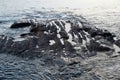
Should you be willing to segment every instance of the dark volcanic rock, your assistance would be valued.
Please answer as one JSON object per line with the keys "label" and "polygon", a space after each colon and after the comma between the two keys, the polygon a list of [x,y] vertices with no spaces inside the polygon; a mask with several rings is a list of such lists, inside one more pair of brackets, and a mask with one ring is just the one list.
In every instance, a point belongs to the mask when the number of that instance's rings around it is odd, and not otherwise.
{"label": "dark volcanic rock", "polygon": [[3,51],[11,52],[11,45],[15,42],[13,41],[14,39],[15,38],[7,37],[8,39],[7,38],[5,45],[4,43]]}
{"label": "dark volcanic rock", "polygon": [[10,28],[22,28],[27,27],[31,25],[31,22],[28,20],[23,20],[19,21],[16,21],[16,22],[12,24]]}
{"label": "dark volcanic rock", "polygon": [[98,47],[99,49],[100,44],[94,40],[92,40],[94,39],[90,40],[90,42],[86,44],[88,50],[91,51],[95,51],[93,50],[97,51]]}
{"label": "dark volcanic rock", "polygon": [[115,44],[120,47],[120,39],[119,39],[115,41]]}
{"label": "dark volcanic rock", "polygon": [[36,34],[32,33],[24,33],[20,35],[22,38],[29,37],[30,36],[34,36]]}
{"label": "dark volcanic rock", "polygon": [[37,23],[32,23],[30,28],[30,32],[36,33],[41,31],[45,31],[46,27],[46,24],[44,22],[41,22]]}
{"label": "dark volcanic rock", "polygon": [[38,52],[38,54],[41,50],[49,48],[49,40],[47,36],[43,33],[43,34],[40,33],[39,35],[35,36],[28,36],[23,38],[19,38],[15,39],[7,36],[1,35],[0,38],[0,52],[7,52],[18,55],[31,55],[31,53],[35,53]]}
{"label": "dark volcanic rock", "polygon": [[37,36],[38,36],[38,46],[42,48],[46,48],[46,50],[49,46],[49,40],[50,40],[48,36],[49,35],[44,34],[46,33],[40,32],[39,32]]}
{"label": "dark volcanic rock", "polygon": [[11,25],[11,28],[19,28],[26,27],[32,25],[29,23],[15,23]]}
{"label": "dark volcanic rock", "polygon": [[[7,51],[7,48],[10,47],[11,49],[12,50],[8,49],[8,51],[15,53],[17,53],[30,52],[31,50],[33,53],[35,48],[35,53],[37,49],[44,50],[53,50],[53,52],[58,52],[63,50],[74,53],[75,51],[75,54],[78,49],[82,49],[81,46],[85,46],[85,47],[87,51],[85,52],[87,55],[87,57],[93,56],[97,54],[97,52],[112,51],[114,51],[114,46],[113,48],[114,41],[115,43],[115,44],[119,46],[119,40],[117,41],[115,42],[114,38],[115,36],[113,34],[106,30],[104,30],[94,27],[88,26],[91,24],[87,24],[85,21],[81,21],[80,19],[74,17],[74,19],[60,19],[42,20],[30,20],[26,19],[26,20],[17,21],[10,27],[12,28],[16,28],[21,27],[30,26],[29,29],[29,33],[21,33],[21,35],[19,36],[23,37],[19,39],[24,39],[19,41],[18,39],[13,40],[9,38],[3,36],[3,38],[1,35],[1,42],[0,47],[5,48],[3,49]],[[75,49],[75,47],[80,47],[77,49]]]}
{"label": "dark volcanic rock", "polygon": [[113,44],[108,41],[104,40],[101,40],[104,42],[102,42],[99,40],[97,41],[93,39],[91,39],[89,43],[86,44],[87,47],[89,51],[101,51],[102,52],[107,51],[114,50],[113,46],[111,45]]}
{"label": "dark volcanic rock", "polygon": [[114,39],[112,39],[116,36],[114,34],[109,32],[108,30],[104,30],[94,27],[95,28],[91,28],[88,32],[91,36],[92,37],[100,36],[106,39],[111,42],[114,42]]}
{"label": "dark volcanic rock", "polygon": [[[115,44],[120,47],[119,42],[120,44],[120,40],[114,40],[114,36],[109,32],[110,31],[98,29],[100,28],[91,27],[91,25],[84,21],[78,20],[80,19],[73,17],[75,18],[69,19],[61,19],[44,20],[27,22],[27,23],[31,23],[31,26],[27,28],[29,28],[29,32],[27,33],[21,33],[20,37],[14,38],[3,35],[0,36],[0,51],[6,53],[4,52],[8,52],[10,53],[6,55],[1,53],[0,56],[0,79],[11,80],[64,80],[119,80],[120,68],[119,63],[120,65],[119,55],[117,55],[110,57],[109,58],[104,55],[105,54],[109,56],[114,53],[116,53],[115,48]],[[17,57],[9,54],[13,54],[22,57],[28,57],[26,58],[19,58]],[[22,27],[24,26],[20,24]],[[31,59],[33,60],[28,60]]]}
{"label": "dark volcanic rock", "polygon": [[9,53],[11,46],[13,43],[14,38],[5,36],[4,35],[0,35],[0,51],[2,52],[7,50]]}
{"label": "dark volcanic rock", "polygon": [[65,49],[66,51],[75,52],[75,50],[73,46],[72,47],[71,43],[65,40],[64,42],[65,46]]}
{"label": "dark volcanic rock", "polygon": [[0,49],[2,49],[6,41],[7,36],[1,35],[0,36]]}
{"label": "dark volcanic rock", "polygon": [[5,42],[7,42],[4,48],[4,51],[10,52],[10,53],[19,55],[24,52],[28,50],[30,50],[36,47],[37,43],[37,38],[33,37],[34,38],[30,37],[32,38],[25,38],[13,39],[15,40],[11,39],[7,39],[9,40]]}

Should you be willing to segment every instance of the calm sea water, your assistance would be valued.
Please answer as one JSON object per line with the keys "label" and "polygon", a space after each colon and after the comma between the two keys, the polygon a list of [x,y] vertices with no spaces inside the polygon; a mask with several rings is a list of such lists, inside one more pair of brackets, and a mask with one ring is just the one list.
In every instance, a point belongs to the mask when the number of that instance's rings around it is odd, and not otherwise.
{"label": "calm sea water", "polygon": [[47,18],[54,17],[64,16],[67,14],[57,13],[60,12],[67,12],[68,14],[72,14],[68,12],[72,12],[75,14],[81,15],[85,17],[88,20],[94,25],[101,28],[105,28],[115,33],[119,36],[120,34],[120,1],[118,0],[0,0],[0,34],[4,34],[11,35],[18,33],[24,32],[28,29],[27,28],[16,30],[17,29],[12,30],[9,28],[12,23],[16,20],[23,18],[34,18],[38,17],[40,18],[49,17]]}

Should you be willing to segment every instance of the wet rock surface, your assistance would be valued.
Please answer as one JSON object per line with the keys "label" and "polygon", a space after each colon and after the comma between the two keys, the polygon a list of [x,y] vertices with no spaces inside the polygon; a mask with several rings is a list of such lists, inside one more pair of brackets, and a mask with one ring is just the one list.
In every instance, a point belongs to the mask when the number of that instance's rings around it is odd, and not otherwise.
{"label": "wet rock surface", "polygon": [[23,20],[25,19],[18,21],[14,22],[14,24],[12,24],[10,28],[17,28],[26,27],[31,25],[31,22],[28,20]]}
{"label": "wet rock surface", "polygon": [[[27,23],[31,24],[29,25],[27,25],[29,29],[29,33],[21,33],[19,38],[13,38],[13,40],[6,36],[2,35],[1,36],[1,48],[5,48],[4,49],[3,51],[7,51],[9,46],[10,47],[9,52],[16,53],[23,53],[27,51],[25,50],[30,51],[35,49],[44,50],[52,50],[56,52],[59,51],[63,50],[68,51],[73,53],[80,49],[84,46],[87,50],[87,51],[92,52],[94,51],[95,52],[115,51],[115,49],[113,45],[115,45],[119,47],[119,40],[114,40],[114,39],[116,36],[112,33],[106,30],[100,29],[90,25],[91,24],[86,23],[87,21],[79,16],[75,16],[74,18],[69,17],[71,18],[55,19],[47,19],[41,20],[33,19],[19,20],[12,24],[10,28],[12,29],[15,28],[22,28],[27,26],[22,24]],[[14,25],[17,27],[12,27]],[[77,50],[75,48],[77,47]],[[7,45],[8,47],[6,47]]]}
{"label": "wet rock surface", "polygon": [[29,33],[23,33],[18,37],[10,37],[5,35],[1,35],[0,38],[0,80],[119,80],[120,78],[120,56],[119,51],[120,53],[119,39],[113,39],[116,38],[114,34],[106,30],[102,30],[93,26],[90,25],[83,17],[77,16],[72,17],[60,19],[53,19],[47,20],[49,19],[41,20],[34,20],[34,19],[15,22],[11,27],[11,29],[16,28],[22,28],[27,26],[29,29]]}

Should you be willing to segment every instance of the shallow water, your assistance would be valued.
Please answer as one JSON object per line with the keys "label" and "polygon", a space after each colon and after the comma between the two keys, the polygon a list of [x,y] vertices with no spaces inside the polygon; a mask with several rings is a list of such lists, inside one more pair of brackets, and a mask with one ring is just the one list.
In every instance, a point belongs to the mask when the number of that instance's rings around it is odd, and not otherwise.
{"label": "shallow water", "polygon": [[[0,34],[8,34],[6,35],[12,34],[12,35],[16,33],[20,33],[22,31],[24,32],[28,29],[16,29],[18,30],[14,29],[14,30],[9,29],[10,25],[16,20],[23,18],[48,18],[61,17],[65,17],[67,13],[68,14],[72,14],[69,12],[72,12],[79,15],[83,15],[90,23],[98,27],[102,28],[106,28],[111,31],[115,33],[119,36],[120,32],[120,26],[119,28],[120,22],[120,1],[118,0],[84,0],[85,1],[81,0],[46,0],[11,0],[0,0]],[[59,12],[68,12],[66,13],[57,13]]]}

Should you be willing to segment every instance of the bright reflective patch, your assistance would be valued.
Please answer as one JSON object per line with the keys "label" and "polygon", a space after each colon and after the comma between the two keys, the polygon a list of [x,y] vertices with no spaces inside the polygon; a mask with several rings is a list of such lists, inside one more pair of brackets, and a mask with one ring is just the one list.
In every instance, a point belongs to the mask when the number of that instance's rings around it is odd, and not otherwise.
{"label": "bright reflective patch", "polygon": [[63,39],[60,39],[60,41],[64,46],[64,42]]}
{"label": "bright reflective patch", "polygon": [[116,45],[114,44],[113,46],[115,50],[115,52],[120,52],[120,48]]}
{"label": "bright reflective patch", "polygon": [[18,41],[22,41],[26,39],[24,38],[18,38],[12,41],[14,41],[14,42]]}
{"label": "bright reflective patch", "polygon": [[65,27],[65,31],[68,33],[71,29],[71,27],[70,23],[66,23]]}
{"label": "bright reflective patch", "polygon": [[52,45],[56,43],[54,40],[50,40],[49,42],[51,43],[48,45]]}
{"label": "bright reflective patch", "polygon": [[38,44],[37,46],[36,44],[36,48],[39,48]]}

